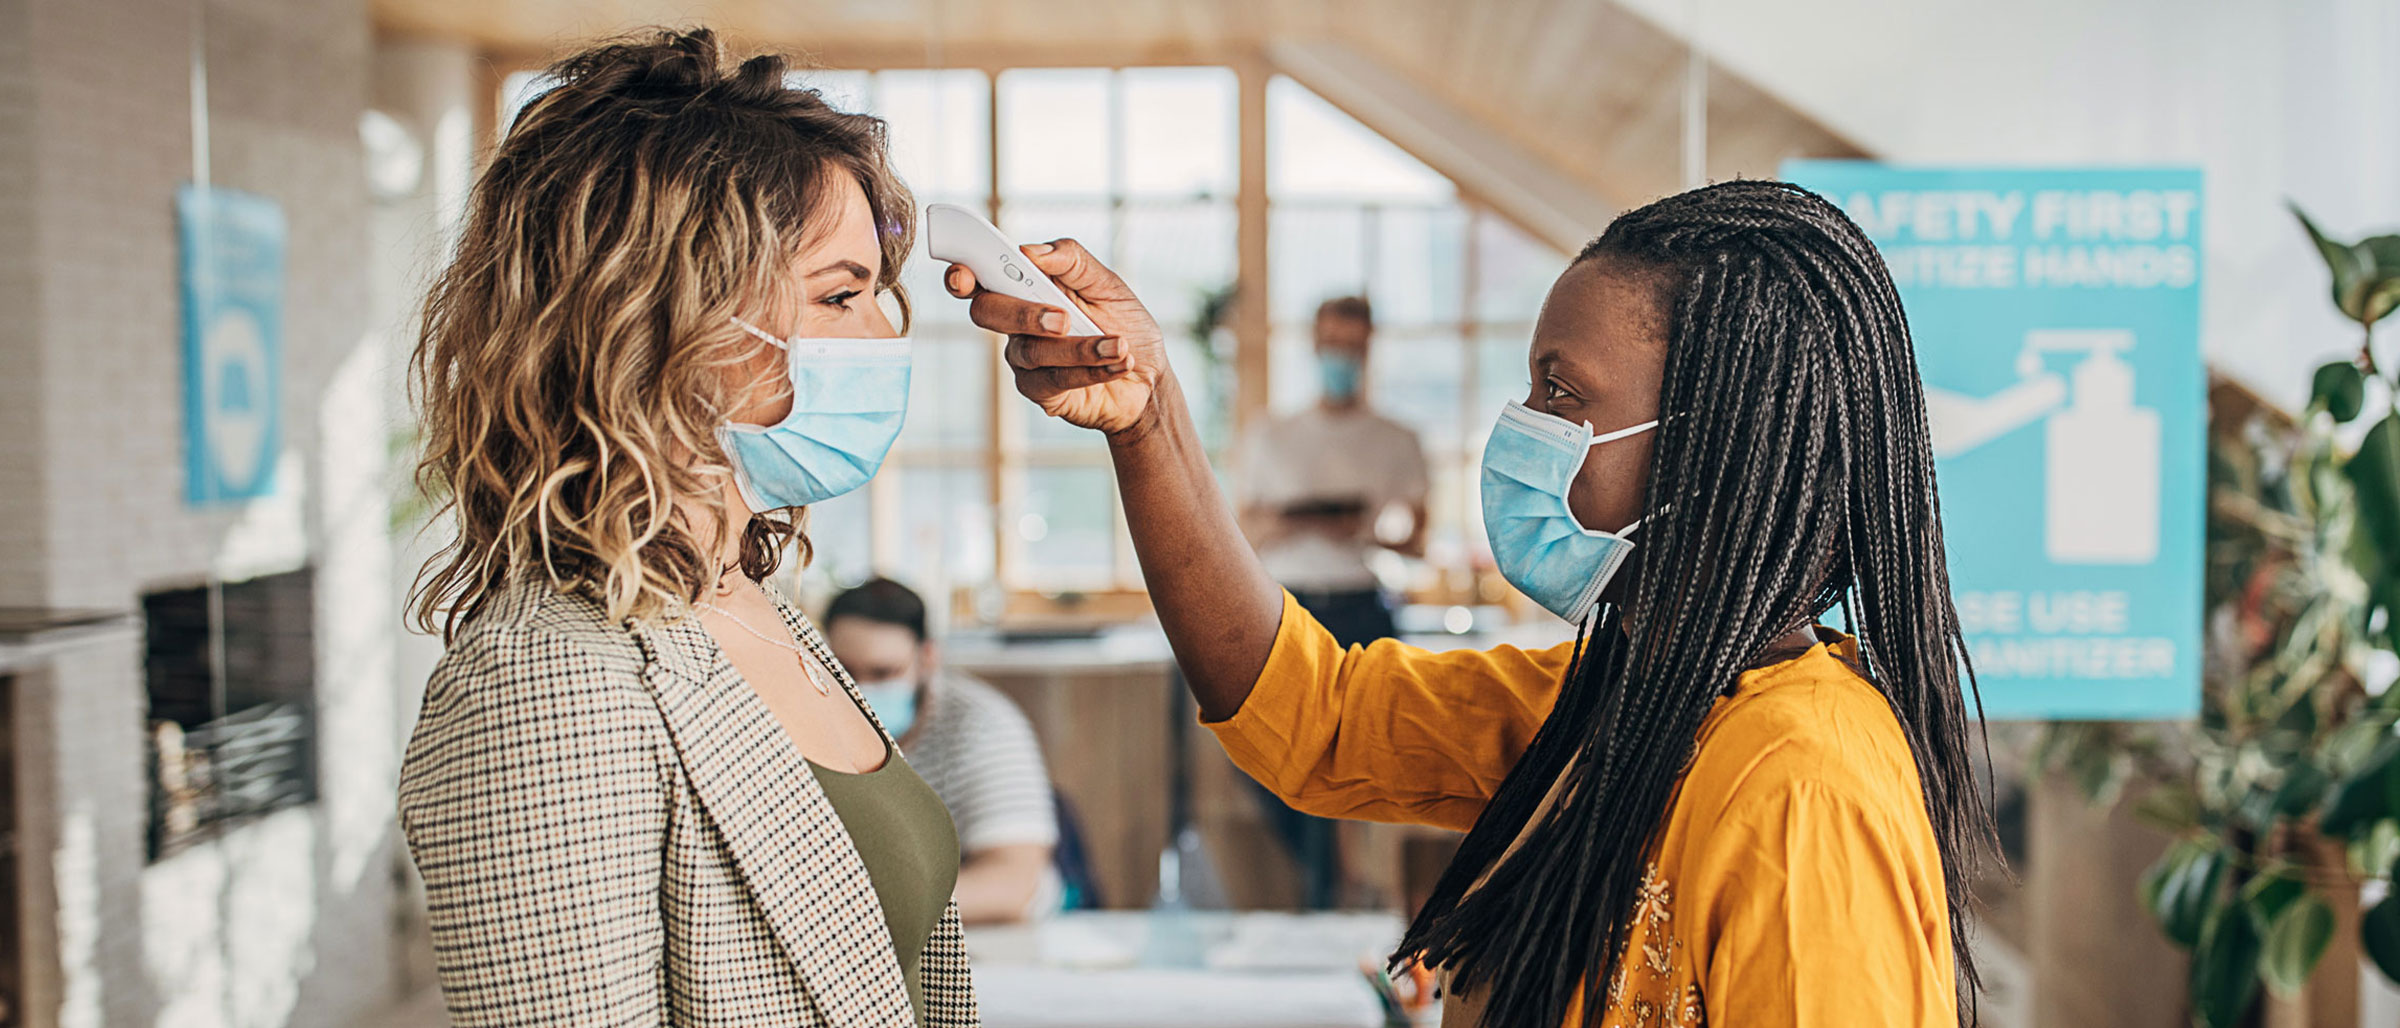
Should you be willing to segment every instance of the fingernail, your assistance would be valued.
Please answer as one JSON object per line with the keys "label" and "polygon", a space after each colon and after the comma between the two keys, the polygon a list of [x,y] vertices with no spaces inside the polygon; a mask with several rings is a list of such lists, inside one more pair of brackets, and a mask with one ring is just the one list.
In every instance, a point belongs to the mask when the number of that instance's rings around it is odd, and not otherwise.
{"label": "fingernail", "polygon": [[1052,311],[1043,314],[1040,320],[1040,325],[1045,332],[1054,336],[1064,332],[1066,328],[1066,318],[1063,312]]}
{"label": "fingernail", "polygon": [[1051,243],[1032,243],[1022,246],[1023,251],[1030,256],[1040,256],[1045,255],[1055,248]]}
{"label": "fingernail", "polygon": [[1122,355],[1124,348],[1121,340],[1114,338],[1109,338],[1101,340],[1098,346],[1098,354],[1105,358],[1114,358]]}

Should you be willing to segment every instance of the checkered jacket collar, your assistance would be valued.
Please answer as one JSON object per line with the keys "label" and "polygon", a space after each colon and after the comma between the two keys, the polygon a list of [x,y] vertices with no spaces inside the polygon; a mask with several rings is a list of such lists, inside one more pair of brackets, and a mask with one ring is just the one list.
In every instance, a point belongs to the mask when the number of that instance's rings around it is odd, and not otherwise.
{"label": "checkered jacket collar", "polygon": [[[802,754],[696,618],[679,609],[631,626],[646,658],[644,671],[698,799],[720,830],[736,867],[831,1025],[907,1028],[915,1023],[883,911],[855,846]],[[814,627],[771,586],[767,590],[796,639],[814,634]],[[844,670],[836,668],[842,686],[883,731]],[[872,931],[828,931],[828,926],[865,923]]]}

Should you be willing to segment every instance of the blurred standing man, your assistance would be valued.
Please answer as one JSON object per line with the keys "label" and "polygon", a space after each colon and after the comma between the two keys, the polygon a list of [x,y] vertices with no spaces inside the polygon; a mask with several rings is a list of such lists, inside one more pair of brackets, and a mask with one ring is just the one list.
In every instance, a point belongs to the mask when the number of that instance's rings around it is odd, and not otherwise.
{"label": "blurred standing man", "polygon": [[[1423,556],[1429,477],[1422,446],[1412,429],[1372,411],[1364,396],[1373,326],[1371,305],[1364,297],[1345,295],[1322,303],[1313,325],[1321,398],[1313,408],[1263,422],[1247,435],[1234,491],[1241,506],[1242,527],[1268,572],[1344,645],[1361,645],[1396,634],[1392,610],[1369,563],[1372,549],[1384,547],[1414,558]],[[1339,877],[1332,822],[1297,813],[1264,792],[1278,829],[1302,866],[1304,901],[1311,909],[1332,906]],[[1405,512],[1405,528],[1390,524]]]}
{"label": "blurred standing man", "polygon": [[938,649],[928,635],[926,605],[912,589],[879,577],[837,595],[829,602],[823,623],[829,647],[857,681],[861,692],[900,747],[904,760],[937,792],[956,824],[962,857],[955,893],[963,921],[971,925],[1021,921],[1059,908],[1061,883],[1052,861],[1061,830],[1043,755],[1029,721],[1010,699],[986,683],[939,667]]}

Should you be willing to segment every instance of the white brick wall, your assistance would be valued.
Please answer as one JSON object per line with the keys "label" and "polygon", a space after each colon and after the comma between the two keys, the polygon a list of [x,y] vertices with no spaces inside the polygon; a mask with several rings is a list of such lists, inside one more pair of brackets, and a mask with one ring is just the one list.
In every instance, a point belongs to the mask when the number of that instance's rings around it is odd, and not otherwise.
{"label": "white brick wall", "polygon": [[33,245],[34,163],[31,144],[35,100],[27,34],[28,13],[24,0],[0,0],[0,240],[11,245],[0,245],[0,487],[0,592],[0,604],[35,604],[47,589],[39,539],[45,528],[39,470],[42,440],[37,400],[41,373],[35,303],[35,254]]}
{"label": "white brick wall", "polygon": [[282,435],[294,468],[279,504],[304,512],[293,552],[317,566],[321,799],[150,867],[144,860],[145,801],[140,652],[134,641],[87,651],[18,682],[28,896],[31,1025],[347,1025],[393,1000],[401,960],[391,927],[397,835],[391,815],[400,704],[391,669],[395,633],[384,477],[384,356],[368,335],[369,214],[356,129],[368,90],[373,55],[365,0],[0,0],[0,603],[132,609],[143,591],[199,581],[221,560],[243,511],[190,509],[184,504],[180,327],[173,193],[191,174],[190,65],[196,2],[204,4],[213,181],[277,199],[289,224],[283,360]]}

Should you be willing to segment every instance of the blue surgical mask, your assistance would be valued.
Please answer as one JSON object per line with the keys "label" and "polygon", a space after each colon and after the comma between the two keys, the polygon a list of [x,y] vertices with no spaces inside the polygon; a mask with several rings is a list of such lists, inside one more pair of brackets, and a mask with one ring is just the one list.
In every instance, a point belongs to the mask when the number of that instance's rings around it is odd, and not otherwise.
{"label": "blue surgical mask", "polygon": [[874,477],[901,428],[909,396],[910,350],[907,338],[867,339],[780,339],[738,318],[734,324],[784,351],[792,396],[792,411],[778,424],[765,426],[729,423],[720,430],[720,439],[744,498],[756,512],[807,506],[853,491]]}
{"label": "blue surgical mask", "polygon": [[918,686],[911,678],[901,677],[883,681],[858,683],[858,689],[887,732],[894,738],[905,736],[914,724],[917,712]]}
{"label": "blue surgical mask", "polygon": [[1571,622],[1580,623],[1593,611],[1604,588],[1629,555],[1638,521],[1615,532],[1594,531],[1579,524],[1568,505],[1568,491],[1590,448],[1651,430],[1658,424],[1654,421],[1595,436],[1590,427],[1536,411],[1512,400],[1502,413],[1484,451],[1481,472],[1481,503],[1487,539],[1498,568],[1509,583],[1550,611]]}
{"label": "blue surgical mask", "polygon": [[1363,359],[1353,354],[1334,352],[1322,352],[1317,354],[1321,393],[1325,398],[1338,402],[1347,402],[1357,397],[1361,389],[1363,373]]}

